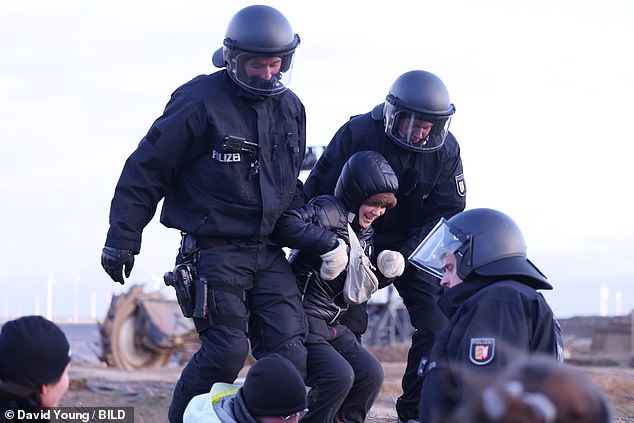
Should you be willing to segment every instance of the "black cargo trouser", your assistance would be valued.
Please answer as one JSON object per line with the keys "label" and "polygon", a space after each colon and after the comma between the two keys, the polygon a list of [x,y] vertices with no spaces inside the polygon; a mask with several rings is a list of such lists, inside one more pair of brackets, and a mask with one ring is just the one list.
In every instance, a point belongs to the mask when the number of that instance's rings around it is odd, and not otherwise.
{"label": "black cargo trouser", "polygon": [[[201,345],[183,371],[175,387],[169,411],[170,423],[182,422],[183,413],[190,399],[199,394],[208,392],[215,382],[233,383],[242,367],[248,354],[250,339],[253,357],[259,358],[275,351],[289,359],[305,378],[307,351],[303,344],[307,333],[307,326],[295,278],[281,248],[255,240],[227,240],[200,250],[197,264],[198,276],[208,281],[208,295],[209,319],[194,319]],[[248,332],[245,332],[244,322],[248,322]]]}
{"label": "black cargo trouser", "polygon": [[329,422],[358,423],[364,422],[367,414],[377,397],[382,386],[384,376],[382,366],[358,341],[355,335],[343,325],[328,327],[323,321],[324,336],[314,333],[315,327],[313,318],[309,317],[311,331],[306,346],[308,350],[308,373],[307,384],[310,388],[308,396],[308,413],[301,419],[301,423],[318,423]]}
{"label": "black cargo trouser", "polygon": [[410,419],[419,420],[419,406],[421,399],[422,377],[417,373],[422,357],[429,357],[435,337],[447,323],[447,318],[438,307],[437,302],[442,290],[437,280],[421,271],[416,270],[413,266],[409,266],[404,274],[396,280],[394,284],[408,312],[414,331],[402,383],[403,394],[397,399],[396,410],[401,419]]}

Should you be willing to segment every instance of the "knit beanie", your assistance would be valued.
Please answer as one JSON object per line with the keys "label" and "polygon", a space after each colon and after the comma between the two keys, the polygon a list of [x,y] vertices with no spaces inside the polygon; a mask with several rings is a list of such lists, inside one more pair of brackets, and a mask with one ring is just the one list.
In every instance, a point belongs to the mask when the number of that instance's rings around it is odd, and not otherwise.
{"label": "knit beanie", "polygon": [[271,354],[258,360],[250,369],[240,390],[247,408],[253,417],[268,416],[286,416],[306,409],[307,405],[305,384],[298,371],[289,360],[278,354]]}
{"label": "knit beanie", "polygon": [[5,323],[0,330],[0,380],[13,383],[31,388],[38,388],[42,385],[57,382],[61,377],[71,358],[68,340],[62,330],[54,323],[40,316],[26,316]]}

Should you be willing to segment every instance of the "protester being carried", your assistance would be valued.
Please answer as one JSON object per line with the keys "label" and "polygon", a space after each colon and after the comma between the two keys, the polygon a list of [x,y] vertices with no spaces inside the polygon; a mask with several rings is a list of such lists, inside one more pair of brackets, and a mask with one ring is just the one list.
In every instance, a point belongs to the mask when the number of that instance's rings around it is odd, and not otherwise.
{"label": "protester being carried", "polygon": [[[291,253],[290,259],[301,292],[309,327],[309,335],[306,344],[308,352],[308,370],[307,385],[311,387],[308,400],[309,410],[301,422],[363,422],[382,386],[383,374],[381,365],[361,344],[356,336],[341,320],[351,302],[367,302],[367,298],[352,298],[343,294],[347,273],[345,259],[339,267],[324,259],[333,253],[328,247],[337,241],[343,251],[357,239],[362,254],[367,254],[376,264],[376,284],[387,285],[404,271],[404,257],[398,252],[385,250],[376,258],[373,254],[373,222],[396,205],[397,177],[383,155],[373,151],[361,151],[353,155],[345,164],[332,195],[315,196],[306,206],[287,211],[278,222],[275,233],[279,242],[297,249]],[[354,264],[354,247],[352,247],[350,263]]]}

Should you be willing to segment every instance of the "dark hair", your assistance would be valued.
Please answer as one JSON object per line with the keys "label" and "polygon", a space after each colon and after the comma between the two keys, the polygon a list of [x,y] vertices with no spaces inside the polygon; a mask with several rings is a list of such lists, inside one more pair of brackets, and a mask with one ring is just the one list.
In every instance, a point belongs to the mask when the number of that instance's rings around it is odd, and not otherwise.
{"label": "dark hair", "polygon": [[445,423],[537,423],[608,423],[612,421],[611,412],[605,391],[579,370],[546,357],[532,356],[510,367],[494,381],[489,380],[485,383],[479,382],[483,387],[479,392],[473,392],[455,411],[453,415],[439,421]]}
{"label": "dark hair", "polygon": [[384,207],[388,209],[395,207],[397,203],[397,200],[394,193],[380,193],[373,195],[365,200],[363,203],[370,206],[380,207]]}

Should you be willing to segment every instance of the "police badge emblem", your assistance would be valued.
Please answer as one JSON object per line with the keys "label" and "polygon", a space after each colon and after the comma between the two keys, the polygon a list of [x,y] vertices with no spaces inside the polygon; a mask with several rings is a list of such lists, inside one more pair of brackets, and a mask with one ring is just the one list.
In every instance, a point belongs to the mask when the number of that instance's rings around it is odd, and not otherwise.
{"label": "police badge emblem", "polygon": [[455,176],[455,180],[457,192],[459,196],[464,197],[466,194],[466,186],[464,178],[464,174],[460,174],[460,175]]}
{"label": "police badge emblem", "polygon": [[495,338],[471,338],[470,345],[469,359],[473,364],[480,365],[484,365],[488,364],[493,360],[495,353]]}

